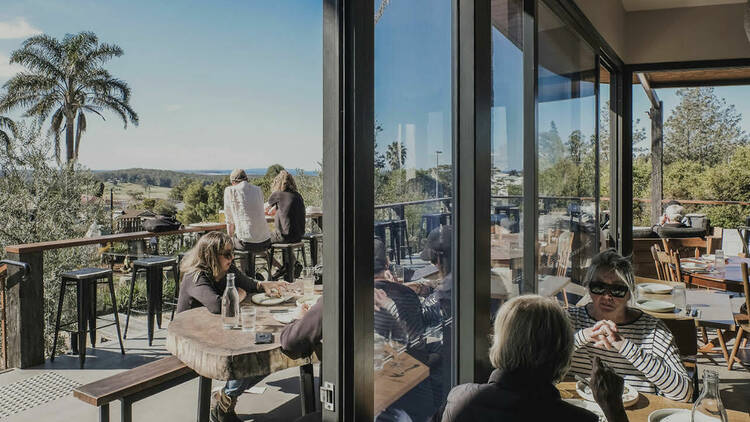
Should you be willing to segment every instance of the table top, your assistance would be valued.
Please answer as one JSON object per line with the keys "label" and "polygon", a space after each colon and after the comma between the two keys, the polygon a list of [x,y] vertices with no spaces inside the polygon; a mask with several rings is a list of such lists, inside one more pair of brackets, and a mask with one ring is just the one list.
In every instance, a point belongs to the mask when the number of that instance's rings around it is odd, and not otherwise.
{"label": "table top", "polygon": [[429,376],[429,368],[405,352],[398,356],[399,361],[398,366],[391,360],[387,361],[382,369],[375,372],[374,377],[374,411],[376,415],[381,412],[396,401]]}
{"label": "table top", "polygon": [[[492,299],[506,300],[518,294],[518,286],[512,284],[511,279],[508,275],[504,276],[493,272],[496,277],[491,277],[490,294]],[[555,296],[567,286],[571,281],[570,277],[566,277],[547,275],[543,275],[539,277],[538,290],[539,294],[546,297]]]}
{"label": "table top", "polygon": [[248,299],[242,306],[254,306],[256,310],[256,332],[272,332],[275,340],[269,344],[254,344],[255,333],[245,332],[238,329],[228,330],[222,329],[221,314],[212,314],[204,307],[188,310],[175,315],[174,320],[168,325],[167,350],[197,372],[201,376],[219,380],[237,379],[256,376],[264,376],[276,371],[311,362],[311,358],[291,359],[282,352],[279,342],[279,336],[285,325],[275,320],[270,310],[291,310],[296,306],[294,299],[280,306],[263,306],[250,304]]}
{"label": "table top", "polygon": [[509,266],[514,260],[523,258],[524,253],[523,248],[522,237],[515,233],[509,233],[511,234],[495,235],[491,236],[491,260],[493,264]]}
{"label": "table top", "polygon": [[[739,265],[743,262],[750,264],[750,259],[731,256],[728,259],[728,263],[723,271],[704,272],[681,269],[684,281],[689,284],[694,284],[736,292],[743,292],[741,266]],[[680,261],[696,262],[695,259],[686,258]]]}
{"label": "table top", "polygon": [[[693,403],[676,402],[655,394],[643,393],[639,393],[639,400],[634,404],[626,408],[626,413],[630,422],[648,422],[648,415],[657,410],[668,408],[691,409]],[[580,398],[575,389],[575,382],[571,381],[563,381],[557,385],[563,398]],[[750,417],[746,413],[730,410],[726,411],[731,422],[740,421],[750,421]]]}
{"label": "table top", "polygon": [[[686,302],[693,309],[699,309],[700,313],[697,319],[702,322],[722,326],[734,327],[733,307],[729,294],[700,289],[686,289]],[[690,318],[681,313],[679,309],[674,312],[666,313],[645,311],[651,315],[663,319],[673,319]],[[674,297],[670,294],[646,294],[641,297],[674,303]]]}

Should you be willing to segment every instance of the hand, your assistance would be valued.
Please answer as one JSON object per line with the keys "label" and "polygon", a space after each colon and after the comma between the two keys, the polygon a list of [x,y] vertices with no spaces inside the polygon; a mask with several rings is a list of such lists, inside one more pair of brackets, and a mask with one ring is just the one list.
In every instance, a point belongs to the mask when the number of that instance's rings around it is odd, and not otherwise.
{"label": "hand", "polygon": [[587,343],[593,342],[597,342],[597,331],[607,322],[604,320],[599,320],[594,326],[584,329],[583,330],[584,337]]}
{"label": "hand", "polygon": [[267,296],[277,298],[282,296],[282,294],[286,292],[287,288],[287,282],[262,282],[259,286],[263,289]]}
{"label": "hand", "polygon": [[374,289],[374,307],[375,311],[388,308],[393,301],[387,295],[382,289]]}
{"label": "hand", "polygon": [[624,340],[618,333],[618,328],[615,323],[609,320],[603,320],[600,327],[592,333],[595,340],[594,347],[597,347],[609,350],[617,351],[619,352],[622,348],[624,344]]}
{"label": "hand", "polygon": [[422,283],[418,282],[409,282],[403,284],[408,287],[414,291],[417,295],[421,295],[422,293],[423,287],[424,287]]}
{"label": "hand", "polygon": [[239,302],[243,302],[245,299],[247,295],[246,291],[245,290],[241,288],[237,288],[239,298]]}
{"label": "hand", "polygon": [[624,380],[611,369],[605,366],[598,357],[595,356],[593,361],[590,382],[593,397],[603,410],[608,421],[613,422],[619,422],[628,420],[624,410],[622,399],[622,395],[624,387]]}

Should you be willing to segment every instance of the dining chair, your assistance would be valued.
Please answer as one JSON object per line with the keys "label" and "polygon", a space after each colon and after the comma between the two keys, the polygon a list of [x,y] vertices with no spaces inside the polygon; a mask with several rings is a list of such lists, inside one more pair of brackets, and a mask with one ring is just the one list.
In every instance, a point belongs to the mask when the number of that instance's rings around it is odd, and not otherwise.
{"label": "dining chair", "polygon": [[735,362],[742,364],[741,360],[736,357],[741,348],[744,349],[750,336],[750,283],[748,277],[748,264],[744,262],[741,265],[743,286],[745,298],[745,312],[736,314],[734,316],[735,322],[737,325],[737,333],[732,351],[728,361],[728,369],[731,370]]}
{"label": "dining chair", "polygon": [[[658,244],[653,244],[650,249],[656,270],[657,278],[664,281],[671,281],[671,271],[669,267],[671,260],[668,254],[664,253],[661,249]],[[662,256],[658,255],[662,252]]]}
{"label": "dining chair", "polygon": [[694,393],[697,393],[698,380],[697,361],[698,348],[696,326],[696,320],[692,318],[665,318],[661,320],[673,334],[674,342],[679,352],[680,358],[696,388],[694,388]]}
{"label": "dining chair", "polygon": [[[564,232],[558,237],[557,259],[557,263],[555,273],[556,276],[561,277],[565,277],[567,273],[568,263],[572,250],[574,236],[574,232]],[[569,308],[569,304],[567,296],[567,289],[563,288],[561,292],[562,294],[565,308]]]}
{"label": "dining chair", "polygon": [[698,237],[690,237],[688,238],[662,238],[662,241],[665,251],[672,252],[677,251],[681,253],[682,255],[687,257],[692,255],[693,257],[698,258],[704,253],[712,253],[712,244],[710,240]]}

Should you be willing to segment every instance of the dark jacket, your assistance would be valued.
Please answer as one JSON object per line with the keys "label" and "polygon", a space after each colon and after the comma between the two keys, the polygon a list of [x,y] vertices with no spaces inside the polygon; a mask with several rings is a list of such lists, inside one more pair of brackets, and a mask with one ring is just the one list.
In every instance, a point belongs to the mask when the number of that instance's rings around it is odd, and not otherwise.
{"label": "dark jacket", "polygon": [[305,222],[306,212],[303,198],[299,193],[288,191],[276,191],[271,194],[268,200],[268,205],[277,207],[277,211],[275,215],[275,226],[282,236],[285,242],[292,243],[299,242],[305,233]]}
{"label": "dark jacket", "polygon": [[500,421],[507,422],[522,421],[597,422],[598,418],[595,414],[562,401],[558,390],[551,383],[544,381],[540,382],[533,373],[522,371],[507,373],[495,369],[486,384],[463,384],[455,387],[450,391],[441,419],[437,417],[433,420],[442,420],[442,422],[491,422]]}
{"label": "dark jacket", "polygon": [[285,354],[294,359],[310,356],[314,351],[321,360],[323,304],[323,298],[321,297],[316,304],[309,309],[302,318],[293,322],[284,328],[280,335],[280,342],[282,350]]}
{"label": "dark jacket", "polygon": [[[212,313],[217,314],[221,313],[221,303],[223,294],[226,287],[226,276],[218,282],[214,282],[212,276],[204,272],[194,272],[183,275],[180,285],[180,289],[176,313],[202,306],[204,306]],[[258,284],[255,280],[248,277],[232,264],[228,272],[235,274],[235,287],[244,289],[247,294],[258,291]]]}

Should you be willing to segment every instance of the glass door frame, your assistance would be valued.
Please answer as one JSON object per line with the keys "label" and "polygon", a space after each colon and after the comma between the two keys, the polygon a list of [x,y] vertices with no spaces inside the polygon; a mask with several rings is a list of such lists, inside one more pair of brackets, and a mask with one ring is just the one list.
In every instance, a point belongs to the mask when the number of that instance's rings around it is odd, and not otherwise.
{"label": "glass door frame", "polygon": [[[323,154],[324,226],[323,237],[327,252],[323,255],[324,273],[323,360],[321,384],[332,383],[333,410],[323,409],[323,421],[373,420],[373,313],[356,311],[373,307],[373,242],[374,176],[373,165],[356,165],[374,160],[374,0],[323,0]],[[453,258],[455,279],[454,298],[453,383],[485,382],[491,369],[487,353],[489,346],[490,249],[491,101],[491,0],[452,0],[452,45],[454,233]],[[630,246],[632,187],[626,181],[632,177],[630,134],[630,84],[632,72],[625,71],[622,62],[571,0],[523,0],[524,135],[524,245],[536,245],[538,221],[537,129],[538,101],[538,54],[536,21],[538,1],[543,1],[557,15],[581,34],[611,71],[611,99],[613,152],[611,182],[618,189],[610,208],[616,212],[619,251],[627,253]],[[537,292],[537,269],[535,247],[523,257],[524,273],[520,293]]]}

